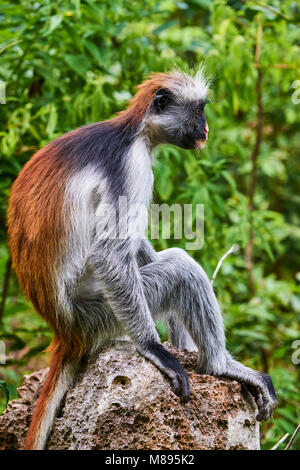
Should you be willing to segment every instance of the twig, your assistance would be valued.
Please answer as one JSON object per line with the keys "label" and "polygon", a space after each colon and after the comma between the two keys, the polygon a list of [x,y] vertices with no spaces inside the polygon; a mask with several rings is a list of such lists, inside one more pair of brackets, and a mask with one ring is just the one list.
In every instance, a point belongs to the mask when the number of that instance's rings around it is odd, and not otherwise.
{"label": "twig", "polygon": [[300,429],[300,424],[299,424],[296,429],[287,445],[284,450],[289,450],[289,449],[294,441],[296,436]]}
{"label": "twig", "polygon": [[262,33],[263,27],[262,29],[262,24],[260,21],[258,26],[256,40],[255,59],[255,64],[259,64],[260,53],[261,51]]}
{"label": "twig", "polygon": [[[291,21],[294,19],[290,17],[289,17],[284,14],[279,10],[261,1],[257,0],[252,0],[253,2],[275,14],[279,16],[287,21]],[[246,0],[244,0],[242,1],[246,2]]]}
{"label": "twig", "polygon": [[232,246],[222,257],[219,261],[211,279],[211,283],[212,285],[218,272],[223,262],[226,258],[228,256],[232,253],[238,251],[238,246],[236,245],[232,245]]}
{"label": "twig", "polygon": [[283,64],[285,63],[279,64],[279,63],[277,64],[264,64],[263,66],[259,64],[254,64],[257,69],[264,67],[266,69],[274,68],[277,69],[296,69],[297,67],[297,65],[295,64]]}
{"label": "twig", "polygon": [[0,49],[0,54],[1,54],[6,50],[9,48],[14,46],[20,43],[21,42],[23,42],[23,40],[19,39],[7,44]]}
{"label": "twig", "polygon": [[284,442],[289,435],[289,433],[285,434],[271,449],[272,450],[276,450],[280,445],[280,444]]}

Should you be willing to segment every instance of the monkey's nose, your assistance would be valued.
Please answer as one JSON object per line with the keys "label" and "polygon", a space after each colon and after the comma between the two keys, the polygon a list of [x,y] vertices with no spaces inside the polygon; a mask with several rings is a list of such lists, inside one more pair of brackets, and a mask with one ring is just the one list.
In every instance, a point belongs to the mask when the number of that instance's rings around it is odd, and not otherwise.
{"label": "monkey's nose", "polygon": [[204,130],[203,128],[205,134],[207,135],[209,130],[209,128],[207,122],[204,126]]}

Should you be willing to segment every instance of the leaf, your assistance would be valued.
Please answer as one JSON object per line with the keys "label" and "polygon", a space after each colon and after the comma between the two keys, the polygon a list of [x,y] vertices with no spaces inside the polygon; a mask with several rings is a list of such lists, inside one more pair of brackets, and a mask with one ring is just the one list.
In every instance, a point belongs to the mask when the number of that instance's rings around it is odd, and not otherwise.
{"label": "leaf", "polygon": [[152,32],[153,35],[157,35],[166,30],[176,25],[178,25],[178,20],[168,20],[160,26],[154,29]]}
{"label": "leaf", "polygon": [[86,48],[94,59],[100,64],[102,63],[102,56],[100,52],[100,48],[97,45],[86,39],[83,40],[83,41]]}
{"label": "leaf", "polygon": [[5,381],[0,380],[0,388],[2,391],[5,397],[5,407],[6,409],[9,399],[9,390],[7,385]]}
{"label": "leaf", "polygon": [[62,14],[59,14],[55,15],[50,18],[49,27],[44,34],[44,36],[48,36],[49,35],[60,25],[63,20],[64,16]]}
{"label": "leaf", "polygon": [[74,72],[80,76],[85,80],[86,76],[87,71],[91,69],[91,63],[89,59],[85,56],[81,55],[73,55],[67,54],[64,56],[64,60]]}
{"label": "leaf", "polygon": [[49,117],[46,129],[46,133],[50,138],[53,136],[55,129],[57,121],[57,114],[55,104],[51,104],[50,106],[50,110]]}
{"label": "leaf", "polygon": [[232,191],[236,191],[237,188],[236,183],[234,179],[231,174],[227,171],[222,171],[221,173],[226,180],[230,186],[232,190]]}

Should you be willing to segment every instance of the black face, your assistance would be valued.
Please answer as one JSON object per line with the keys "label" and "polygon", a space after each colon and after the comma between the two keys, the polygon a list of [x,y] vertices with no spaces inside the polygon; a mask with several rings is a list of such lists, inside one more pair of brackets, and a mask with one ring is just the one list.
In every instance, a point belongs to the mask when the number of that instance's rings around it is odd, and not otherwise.
{"label": "black face", "polygon": [[208,128],[204,111],[205,104],[205,100],[200,100],[183,104],[178,103],[170,90],[164,88],[157,91],[153,104],[153,109],[156,114],[161,115],[161,120],[160,139],[161,143],[169,143],[184,149],[200,149],[204,147],[208,136]]}
{"label": "black face", "polygon": [[196,103],[193,103],[190,109],[190,120],[186,123],[184,135],[180,135],[180,141],[176,144],[180,147],[186,149],[200,149],[204,147],[208,136],[208,128],[204,111],[205,103],[204,101],[200,101]]}

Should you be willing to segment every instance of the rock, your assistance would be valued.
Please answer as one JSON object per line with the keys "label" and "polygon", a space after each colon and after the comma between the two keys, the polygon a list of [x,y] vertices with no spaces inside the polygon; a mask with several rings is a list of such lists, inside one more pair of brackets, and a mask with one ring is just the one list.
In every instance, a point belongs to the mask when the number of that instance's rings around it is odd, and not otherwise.
{"label": "rock", "polygon": [[13,449],[13,450],[22,449],[33,410],[35,400],[37,399],[41,386],[47,375],[49,369],[44,369],[24,377],[24,381],[22,386],[18,390],[20,398],[9,402],[7,409],[0,417],[0,450],[4,450]]}
{"label": "rock", "polygon": [[[186,404],[182,404],[172,390],[168,381],[153,365],[138,354],[130,341],[121,339],[111,348],[99,354],[97,358],[88,362],[80,374],[76,384],[67,394],[60,412],[55,420],[48,444],[48,449],[81,449],[98,450],[145,449],[149,450],[210,449],[259,449],[259,425],[255,418],[256,408],[251,398],[238,382],[194,373],[194,367],[197,354],[185,351],[180,351],[166,343],[167,347],[175,354],[189,374],[191,386],[191,400]],[[11,401],[6,411],[0,418],[0,449],[18,449],[22,448],[35,401],[49,369],[44,369],[25,377],[23,386],[19,390],[20,399]]]}

